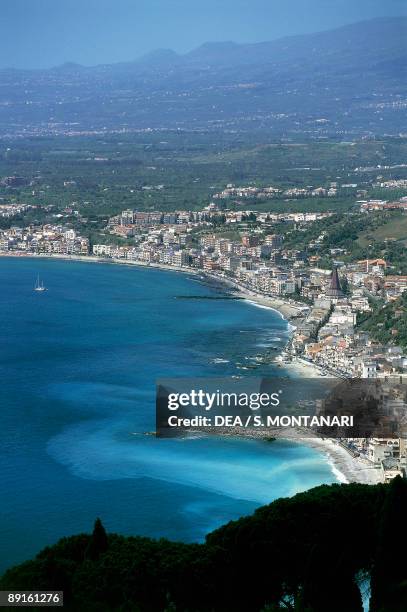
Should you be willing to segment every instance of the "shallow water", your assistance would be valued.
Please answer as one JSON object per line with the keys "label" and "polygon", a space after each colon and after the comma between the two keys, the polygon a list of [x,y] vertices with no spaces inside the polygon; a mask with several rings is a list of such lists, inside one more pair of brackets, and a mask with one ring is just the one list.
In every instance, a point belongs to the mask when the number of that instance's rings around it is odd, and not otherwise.
{"label": "shallow water", "polygon": [[[190,541],[203,539],[206,532],[227,521],[247,513],[279,496],[290,495],[323,482],[335,482],[335,477],[324,456],[312,448],[281,441],[272,443],[209,437],[169,441],[144,435],[154,429],[155,378],[168,376],[218,376],[242,374],[235,364],[257,354],[260,346],[283,346],[288,336],[287,324],[277,313],[237,300],[175,299],[179,296],[221,296],[217,290],[181,274],[152,269],[64,261],[2,258],[0,262],[0,355],[1,377],[0,481],[2,496],[0,507],[0,569],[27,558],[64,535],[90,530],[97,515],[109,530]],[[32,289],[38,272],[49,290],[38,294]],[[282,374],[265,365],[254,374]]]}

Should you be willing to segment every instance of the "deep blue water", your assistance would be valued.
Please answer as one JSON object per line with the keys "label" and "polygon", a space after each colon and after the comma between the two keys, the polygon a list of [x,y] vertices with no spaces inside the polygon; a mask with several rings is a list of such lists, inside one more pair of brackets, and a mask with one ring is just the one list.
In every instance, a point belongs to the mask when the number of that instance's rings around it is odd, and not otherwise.
{"label": "deep blue water", "polygon": [[[206,533],[226,521],[250,513],[261,504],[335,479],[324,457],[313,449],[283,441],[274,443],[206,437],[184,440],[162,440],[143,434],[154,429],[155,378],[166,376],[204,376],[244,374],[235,364],[244,361],[244,356],[260,352],[264,346],[283,346],[288,334],[286,322],[276,313],[241,301],[227,300],[177,299],[177,296],[216,296],[216,290],[184,274],[141,268],[46,260],[0,258],[0,404],[1,416],[0,439],[0,570],[25,559],[62,536],[91,530],[95,518],[99,515],[108,530],[191,541],[202,540]],[[32,290],[38,272],[49,290],[41,294]]]}

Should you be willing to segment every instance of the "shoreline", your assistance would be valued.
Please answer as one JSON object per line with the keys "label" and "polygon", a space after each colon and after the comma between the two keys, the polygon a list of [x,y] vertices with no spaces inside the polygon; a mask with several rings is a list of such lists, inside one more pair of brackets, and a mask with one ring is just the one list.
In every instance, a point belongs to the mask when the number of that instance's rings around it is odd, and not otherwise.
{"label": "shoreline", "polygon": [[380,471],[363,459],[352,457],[347,450],[338,444],[335,439],[323,438],[297,438],[298,443],[302,443],[311,447],[321,452],[326,455],[329,464],[334,475],[340,483],[349,483],[376,484],[382,482]]}
{"label": "shoreline", "polygon": [[339,483],[349,483],[376,484],[382,482],[380,471],[364,459],[359,457],[354,457],[342,446],[333,438],[321,438],[310,435],[304,435],[304,432],[294,428],[276,429],[268,429],[267,431],[250,428],[245,429],[229,427],[221,428],[217,427],[215,428],[205,428],[205,431],[212,435],[239,437],[251,439],[266,442],[270,438],[275,438],[275,440],[282,440],[310,447],[325,455],[327,462],[330,466],[332,472]]}
{"label": "shoreline", "polygon": [[204,276],[220,284],[234,290],[234,295],[261,307],[271,309],[278,313],[285,320],[289,322],[293,318],[298,317],[301,313],[301,309],[304,309],[303,305],[298,305],[278,297],[264,295],[254,291],[240,284],[235,280],[231,279],[212,273],[204,272]]}
{"label": "shoreline", "polygon": [[234,296],[243,300],[251,302],[259,306],[271,309],[275,311],[284,319],[288,321],[293,317],[298,316],[300,310],[300,306],[295,306],[280,298],[261,295],[240,285],[236,281],[203,270],[186,267],[155,263],[147,263],[140,261],[136,261],[112,258],[107,258],[90,255],[39,254],[18,252],[1,252],[0,257],[24,258],[39,259],[52,259],[70,261],[75,261],[89,263],[112,264],[117,265],[132,266],[170,271],[193,275],[202,276],[214,282],[224,288],[235,289]]}
{"label": "shoreline", "polygon": [[[100,264],[131,266],[168,271],[202,277],[223,289],[233,290],[233,296],[255,306],[272,310],[281,316],[287,323],[289,331],[295,328],[292,324],[292,318],[298,317],[303,306],[291,304],[280,298],[262,295],[246,288],[235,281],[216,274],[191,268],[162,264],[102,257],[88,255],[40,254],[17,252],[0,253],[0,257],[43,259],[51,259]],[[276,365],[280,366],[289,372],[293,372],[296,377],[316,378],[321,376],[321,368],[315,364],[303,362],[297,359],[287,362],[276,362]]]}
{"label": "shoreline", "polygon": [[[256,430],[237,431],[227,427],[225,432],[217,428],[216,433],[222,435],[229,435],[247,437],[254,439],[263,440],[270,436],[309,446],[318,450],[325,455],[334,475],[339,482],[357,482],[373,484],[380,482],[379,470],[364,463],[363,459],[353,457],[342,447],[332,439],[318,438],[304,436],[300,431],[286,429],[282,435],[281,430],[264,432]],[[278,298],[263,296],[251,291],[232,280],[199,270],[171,265],[148,263],[92,256],[45,254],[40,255],[21,253],[1,253],[0,257],[47,259],[132,266],[170,271],[202,276],[224,288],[235,289],[234,295],[251,304],[277,312],[290,325],[290,317],[297,316],[300,308]],[[283,369],[294,374],[294,378],[313,378],[321,376],[321,370],[317,365],[296,359],[290,362],[280,362]]]}

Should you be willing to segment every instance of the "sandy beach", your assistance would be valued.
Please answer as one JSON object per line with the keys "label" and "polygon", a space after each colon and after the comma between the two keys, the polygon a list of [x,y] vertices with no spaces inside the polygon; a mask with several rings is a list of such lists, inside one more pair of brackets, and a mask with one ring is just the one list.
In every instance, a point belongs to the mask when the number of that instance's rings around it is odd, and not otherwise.
{"label": "sandy beach", "polygon": [[263,307],[277,311],[284,319],[288,320],[300,316],[304,309],[304,305],[294,303],[296,302],[284,300],[280,298],[272,296],[266,296],[251,290],[250,290],[231,279],[211,273],[205,272],[204,275],[216,283],[234,290],[234,295],[240,298],[256,304]]}
{"label": "sandy beach", "polygon": [[288,440],[291,442],[309,446],[325,454],[330,465],[333,473],[339,482],[344,483],[349,483],[354,482],[368,484],[375,484],[382,482],[380,470],[374,467],[364,458],[354,457],[334,439],[330,438],[320,438],[309,435],[305,435],[300,430],[292,428],[262,430],[253,428],[239,428],[229,427],[225,428],[217,427],[215,428],[205,428],[205,431],[212,434],[237,437],[238,436],[260,440],[266,440],[272,438],[284,440]]}
{"label": "sandy beach", "polygon": [[295,378],[320,378],[322,374],[321,368],[315,364],[306,362],[295,357],[289,362],[283,362],[282,365],[287,372]]}
{"label": "sandy beach", "polygon": [[348,483],[355,482],[369,484],[376,484],[382,481],[380,470],[372,466],[367,460],[353,457],[334,439],[308,438],[298,438],[293,440],[308,445],[326,454],[334,474],[340,482]]}
{"label": "sandy beach", "polygon": [[264,296],[241,289],[235,294],[238,296],[250,302],[256,303],[258,305],[278,311],[283,317],[288,320],[301,315],[301,309],[295,305],[278,298]]}

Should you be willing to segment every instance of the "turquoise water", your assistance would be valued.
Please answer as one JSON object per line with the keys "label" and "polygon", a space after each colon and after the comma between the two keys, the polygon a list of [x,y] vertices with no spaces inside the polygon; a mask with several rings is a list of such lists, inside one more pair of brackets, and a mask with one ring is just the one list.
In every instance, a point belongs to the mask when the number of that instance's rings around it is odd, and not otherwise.
{"label": "turquoise water", "polygon": [[[187,275],[151,269],[64,261],[2,258],[0,262],[0,360],[1,374],[0,397],[1,422],[0,435],[0,570],[27,558],[64,535],[90,530],[96,516],[100,516],[108,530],[191,541],[203,539],[206,532],[227,521],[252,512],[257,506],[324,482],[334,482],[334,477],[324,457],[313,449],[282,441],[274,443],[204,437],[193,439],[162,440],[143,434],[154,429],[155,378],[167,376],[215,376],[246,374],[235,365],[267,346],[282,347],[287,339],[287,323],[275,312],[236,300],[177,299],[181,296],[223,296],[214,289]],[[41,294],[32,290],[38,272],[49,290]],[[274,374],[271,368],[265,366],[259,373]]]}

